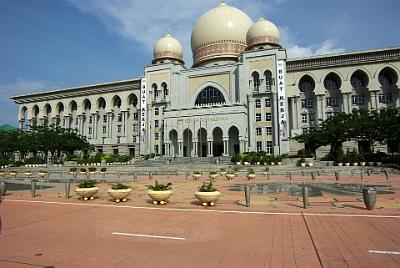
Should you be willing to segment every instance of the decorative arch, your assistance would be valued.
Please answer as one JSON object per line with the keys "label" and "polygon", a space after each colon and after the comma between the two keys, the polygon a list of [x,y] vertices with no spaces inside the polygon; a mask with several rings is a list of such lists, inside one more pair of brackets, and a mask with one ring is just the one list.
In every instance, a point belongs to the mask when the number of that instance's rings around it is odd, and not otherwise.
{"label": "decorative arch", "polygon": [[323,81],[324,81],[324,86],[326,90],[340,90],[342,84],[342,80],[340,76],[337,73],[333,72],[329,72],[325,77]]}
{"label": "decorative arch", "polygon": [[213,130],[212,135],[213,133],[213,156],[216,157],[220,156],[222,155],[224,151],[223,138],[223,130],[219,127],[215,127]]}
{"label": "decorative arch", "polygon": [[307,74],[304,74],[300,79],[298,85],[298,89],[301,90],[299,91],[304,93],[309,92],[314,92],[316,84],[314,78]]}
{"label": "decorative arch", "polygon": [[272,72],[268,69],[266,69],[263,74],[264,76],[266,89],[269,90],[271,90],[272,86],[275,85],[275,80],[272,75]]}
{"label": "decorative arch", "polygon": [[69,105],[69,109],[70,113],[72,113],[76,112],[78,108],[77,104],[75,100],[72,100]]}
{"label": "decorative arch", "polygon": [[231,126],[228,131],[229,140],[228,145],[228,152],[230,156],[241,153],[240,152],[239,133],[240,133],[238,128],[235,126]]}
{"label": "decorative arch", "polygon": [[135,107],[137,106],[138,102],[138,97],[134,94],[133,93],[129,95],[128,98],[128,106]]}
{"label": "decorative arch", "polygon": [[168,86],[166,82],[162,82],[161,85],[161,87],[163,94],[164,97],[168,96],[169,92]]}
{"label": "decorative arch", "polygon": [[44,110],[45,111],[43,111],[46,116],[49,117],[50,113],[51,115],[52,109],[52,108],[50,104],[48,102],[46,105],[45,103]]}
{"label": "decorative arch", "polygon": [[198,148],[197,152],[199,157],[206,157],[208,153],[208,145],[207,140],[208,140],[207,136],[208,134],[206,129],[202,127],[198,129],[197,134],[198,144]]}
{"label": "decorative arch", "polygon": [[259,91],[260,83],[260,75],[258,71],[253,71],[251,75],[252,80],[253,84],[253,90],[255,91]]}
{"label": "decorative arch", "polygon": [[97,108],[100,110],[105,110],[106,106],[106,101],[103,97],[99,97],[97,101]]}
{"label": "decorative arch", "polygon": [[378,74],[378,81],[381,86],[393,86],[397,84],[398,80],[398,74],[395,69],[387,66],[383,68],[382,68],[380,72]]}
{"label": "decorative arch", "polygon": [[358,69],[352,73],[350,77],[350,82],[351,86],[355,89],[368,87],[369,81],[370,80],[368,75],[365,71],[361,69]]}
{"label": "decorative arch", "polygon": [[186,128],[183,132],[183,156],[186,157],[191,157],[192,152],[193,148],[193,133],[191,129],[190,128]]}
{"label": "decorative arch", "polygon": [[89,99],[85,99],[82,104],[83,104],[84,110],[85,111],[90,111],[92,106],[91,101]]}
{"label": "decorative arch", "polygon": [[34,105],[32,108],[32,118],[37,118],[39,114],[39,109],[38,105]]}
{"label": "decorative arch", "polygon": [[22,106],[20,110],[19,116],[19,120],[21,120],[25,121],[27,117],[27,113],[28,109],[26,106]]}
{"label": "decorative arch", "polygon": [[122,104],[122,102],[121,98],[117,95],[115,95],[112,100],[113,109],[114,108],[120,108]]}
{"label": "decorative arch", "polygon": [[173,129],[171,131],[170,129],[169,136],[170,142],[172,146],[170,153],[171,155],[175,156],[179,154],[178,139],[178,134],[177,130]]}
{"label": "decorative arch", "polygon": [[62,102],[58,102],[56,106],[56,110],[57,114],[58,115],[60,116],[64,111],[65,108],[63,103]]}

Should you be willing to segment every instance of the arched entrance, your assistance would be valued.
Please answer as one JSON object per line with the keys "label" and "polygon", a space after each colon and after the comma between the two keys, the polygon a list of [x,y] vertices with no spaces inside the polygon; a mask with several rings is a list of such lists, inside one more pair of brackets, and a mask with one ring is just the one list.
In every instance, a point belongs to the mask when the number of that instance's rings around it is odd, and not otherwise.
{"label": "arched entrance", "polygon": [[185,129],[183,133],[183,157],[191,157],[191,153],[193,148],[193,144],[192,139],[193,138],[192,131],[189,129]]}
{"label": "arched entrance", "polygon": [[207,133],[206,129],[202,128],[198,130],[198,156],[201,157],[206,157],[207,155],[207,137]]}
{"label": "arched entrance", "polygon": [[239,131],[236,126],[232,126],[229,130],[228,134],[229,136],[229,155],[232,156],[240,153],[239,136]]}
{"label": "arched entrance", "polygon": [[223,153],[224,148],[223,147],[223,132],[221,128],[217,127],[213,130],[213,156],[216,157],[221,156]]}
{"label": "arched entrance", "polygon": [[176,130],[171,130],[169,134],[169,136],[171,143],[171,150],[170,154],[173,156],[179,155],[177,154],[179,153],[178,146],[178,134]]}

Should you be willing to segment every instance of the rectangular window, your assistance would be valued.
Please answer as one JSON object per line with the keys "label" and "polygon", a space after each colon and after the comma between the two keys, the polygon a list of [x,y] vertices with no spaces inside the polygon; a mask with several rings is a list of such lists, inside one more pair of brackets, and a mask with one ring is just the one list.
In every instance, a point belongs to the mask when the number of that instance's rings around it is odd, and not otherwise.
{"label": "rectangular window", "polygon": [[159,127],[159,120],[155,120],[154,123],[154,127],[157,128]]}
{"label": "rectangular window", "polygon": [[122,122],[122,114],[118,114],[118,122]]}
{"label": "rectangular window", "polygon": [[307,123],[307,114],[302,114],[302,123]]}
{"label": "rectangular window", "polygon": [[329,107],[338,107],[338,97],[330,97],[326,98],[326,106]]}
{"label": "rectangular window", "polygon": [[306,108],[306,99],[302,99],[301,102],[301,106],[302,108]]}
{"label": "rectangular window", "polygon": [[155,145],[154,147],[156,155],[157,154],[159,154],[159,145]]}
{"label": "rectangular window", "polygon": [[334,116],[334,112],[326,112],[326,118],[328,119]]}
{"label": "rectangular window", "polygon": [[256,99],[255,102],[255,107],[257,108],[261,108],[261,100],[260,99]]}
{"label": "rectangular window", "polygon": [[314,114],[309,114],[309,119],[310,123],[314,123],[314,118],[315,120]]}
{"label": "rectangular window", "polygon": [[159,109],[157,106],[154,111],[155,116],[156,115],[159,115]]}
{"label": "rectangular window", "polygon": [[257,149],[257,152],[262,151],[262,141],[257,141],[256,145]]}
{"label": "rectangular window", "polygon": [[119,145],[120,141],[120,137],[117,137],[117,142]]}
{"label": "rectangular window", "polygon": [[88,128],[88,134],[92,134],[92,128]]}
{"label": "rectangular window", "polygon": [[272,127],[266,127],[266,135],[272,135]]}
{"label": "rectangular window", "polygon": [[352,104],[355,105],[364,105],[365,103],[365,99],[364,95],[352,95]]}
{"label": "rectangular window", "polygon": [[266,117],[265,121],[272,121],[272,114],[270,113],[266,113]]}
{"label": "rectangular window", "polygon": [[257,136],[261,136],[262,134],[262,129],[259,127],[257,127],[256,130],[256,134]]}
{"label": "rectangular window", "polygon": [[103,126],[103,134],[106,133],[106,126]]}
{"label": "rectangular window", "polygon": [[132,142],[135,143],[137,142],[137,137],[135,136],[133,136]]}
{"label": "rectangular window", "polygon": [[103,115],[103,123],[106,123],[107,121],[107,115]]}
{"label": "rectangular window", "polygon": [[133,127],[133,132],[137,132],[137,126],[135,124]]}
{"label": "rectangular window", "polygon": [[135,121],[139,120],[138,119],[138,113],[134,113],[133,116]]}
{"label": "rectangular window", "polygon": [[267,141],[266,144],[266,153],[270,155],[273,154],[273,150],[272,141]]}
{"label": "rectangular window", "polygon": [[391,103],[393,100],[392,93],[391,92],[387,93],[379,94],[379,103]]}
{"label": "rectangular window", "polygon": [[117,128],[117,132],[120,133],[121,133],[121,126],[118,126]]}
{"label": "rectangular window", "polygon": [[272,98],[268,97],[266,98],[265,99],[265,107],[271,107],[271,103],[272,105],[271,100],[271,99]]}
{"label": "rectangular window", "polygon": [[313,108],[314,106],[314,100],[312,99],[307,99],[307,108]]}
{"label": "rectangular window", "polygon": [[90,116],[89,119],[89,124],[93,123],[92,122],[92,116]]}
{"label": "rectangular window", "polygon": [[256,122],[260,122],[261,120],[261,114],[260,113],[256,113]]}
{"label": "rectangular window", "polygon": [[159,133],[155,133],[155,140],[159,140]]}

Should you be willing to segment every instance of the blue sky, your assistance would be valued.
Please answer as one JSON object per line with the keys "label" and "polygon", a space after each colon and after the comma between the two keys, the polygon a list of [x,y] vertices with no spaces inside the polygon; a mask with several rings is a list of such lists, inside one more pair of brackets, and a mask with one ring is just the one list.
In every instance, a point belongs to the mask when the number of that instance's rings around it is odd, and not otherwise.
{"label": "blue sky", "polygon": [[[131,0],[0,0],[0,124],[8,123],[17,126],[17,106],[8,99],[10,96],[39,91],[134,78],[142,75],[144,66],[152,61],[152,47],[158,39],[170,29],[171,33],[184,45],[184,55],[187,66],[191,66],[190,36],[192,28],[196,21],[204,12],[218,4],[219,0],[151,0],[147,1]],[[400,24],[398,20],[400,1],[396,0],[266,0],[226,0],[228,4],[239,8],[246,12],[254,21],[261,17],[271,20],[279,27],[283,46],[287,48],[290,57],[307,56],[345,51],[400,46]]]}

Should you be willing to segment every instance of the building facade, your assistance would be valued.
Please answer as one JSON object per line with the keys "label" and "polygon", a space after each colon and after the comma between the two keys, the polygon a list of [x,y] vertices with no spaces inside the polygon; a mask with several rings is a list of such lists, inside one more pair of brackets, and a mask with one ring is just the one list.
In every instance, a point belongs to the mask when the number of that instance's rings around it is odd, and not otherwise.
{"label": "building facade", "polygon": [[193,66],[189,68],[184,65],[182,45],[169,34],[161,38],[154,46],[154,57],[150,65],[144,67],[144,76],[134,79],[11,97],[19,106],[18,118],[21,128],[43,124],[52,124],[75,129],[92,143],[98,152],[137,155],[152,153],[173,157],[195,157],[228,156],[247,151],[265,151],[269,154],[279,154],[295,152],[302,147],[291,138],[315,126],[320,122],[340,112],[350,113],[354,108],[370,110],[400,106],[399,82],[400,64],[400,47],[293,59],[287,59],[286,50],[280,44],[279,31],[273,23],[264,19],[253,22],[243,11],[222,3],[200,17],[193,29],[191,39],[193,58]]}

